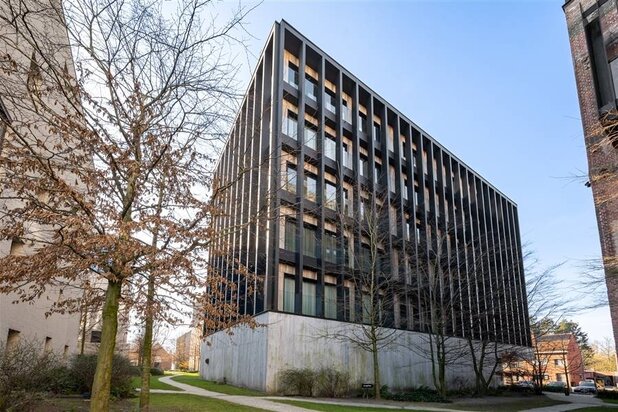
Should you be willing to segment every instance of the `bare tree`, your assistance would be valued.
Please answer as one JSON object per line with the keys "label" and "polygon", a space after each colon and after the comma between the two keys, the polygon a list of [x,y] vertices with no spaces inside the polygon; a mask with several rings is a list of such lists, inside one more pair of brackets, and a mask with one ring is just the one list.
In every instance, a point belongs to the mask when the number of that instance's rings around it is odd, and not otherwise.
{"label": "bare tree", "polygon": [[[10,116],[1,120],[8,133],[3,143],[0,164],[3,175],[2,200],[17,202],[15,207],[2,209],[0,236],[20,244],[37,245],[29,257],[13,255],[3,258],[0,267],[0,292],[15,292],[23,302],[37,298],[54,286],[60,291],[51,311],[76,311],[85,306],[83,290],[103,289],[102,334],[90,408],[94,411],[108,410],[112,355],[114,351],[120,303],[131,308],[150,322],[154,312],[173,322],[186,303],[201,300],[209,284],[228,282],[213,272],[206,277],[207,262],[203,251],[218,236],[209,225],[217,212],[217,201],[229,187],[211,179],[211,167],[217,154],[215,149],[235,109],[234,69],[225,55],[248,10],[240,9],[228,20],[204,21],[212,2],[186,0],[173,7],[158,2],[89,0],[85,1],[43,1],[11,0],[3,5],[0,21],[22,35],[14,51],[2,56],[2,70],[7,78],[0,86],[0,94]],[[249,319],[238,315],[234,305],[206,297],[203,309],[217,315],[220,327]],[[66,37],[47,35],[49,25],[66,28]],[[148,379],[143,379],[142,410],[148,410]],[[74,66],[65,58],[68,50],[72,51]],[[43,15],[48,23],[42,25],[34,17]],[[6,36],[2,41],[15,42],[15,37]],[[41,138],[38,130],[45,130],[48,138]],[[147,286],[157,283],[157,293]]]}
{"label": "bare tree", "polygon": [[[389,259],[387,254],[388,244],[391,228],[389,221],[389,207],[386,194],[378,192],[373,203],[363,199],[355,214],[349,204],[343,204],[338,209],[338,213],[346,239],[343,244],[337,242],[337,250],[343,252],[341,264],[345,277],[352,284],[349,300],[347,298],[340,302],[339,306],[349,313],[349,320],[356,323],[355,327],[343,326],[332,330],[320,331],[322,337],[347,342],[371,354],[373,369],[373,391],[375,399],[380,399],[381,384],[379,355],[382,350],[393,345],[402,331],[395,329],[393,312],[405,290],[402,280],[396,269],[388,265]],[[356,239],[356,242],[347,243],[347,239]]]}

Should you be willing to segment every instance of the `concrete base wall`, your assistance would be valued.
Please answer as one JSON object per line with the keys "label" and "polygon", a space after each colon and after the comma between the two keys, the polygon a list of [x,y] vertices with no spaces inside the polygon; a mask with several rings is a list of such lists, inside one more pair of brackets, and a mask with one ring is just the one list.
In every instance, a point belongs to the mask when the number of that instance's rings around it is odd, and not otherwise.
{"label": "concrete base wall", "polygon": [[[258,315],[256,321],[265,326],[252,330],[246,327],[235,327],[232,335],[221,332],[212,335],[201,346],[200,374],[204,379],[221,381],[225,379],[228,383],[269,392],[277,392],[277,375],[282,370],[292,368],[311,368],[330,367],[350,373],[352,384],[360,387],[360,383],[373,383],[373,368],[371,354],[348,340],[336,336],[362,333],[362,326],[349,323],[273,312]],[[423,385],[433,387],[431,364],[427,358],[428,336],[419,332],[389,330],[393,335],[388,346],[380,350],[379,356],[381,383],[395,389]],[[452,388],[474,386],[474,374],[471,364],[462,358],[459,362],[448,366],[447,380]],[[465,340],[451,338],[448,345],[464,347]]]}

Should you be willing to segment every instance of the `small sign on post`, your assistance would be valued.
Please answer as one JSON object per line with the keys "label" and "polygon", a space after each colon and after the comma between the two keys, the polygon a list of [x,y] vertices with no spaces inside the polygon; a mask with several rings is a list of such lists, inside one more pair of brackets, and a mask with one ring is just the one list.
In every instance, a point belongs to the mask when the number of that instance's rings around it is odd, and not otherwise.
{"label": "small sign on post", "polygon": [[363,383],[362,386],[363,394],[363,398],[369,398],[370,396],[370,390],[373,389],[374,385],[370,383]]}

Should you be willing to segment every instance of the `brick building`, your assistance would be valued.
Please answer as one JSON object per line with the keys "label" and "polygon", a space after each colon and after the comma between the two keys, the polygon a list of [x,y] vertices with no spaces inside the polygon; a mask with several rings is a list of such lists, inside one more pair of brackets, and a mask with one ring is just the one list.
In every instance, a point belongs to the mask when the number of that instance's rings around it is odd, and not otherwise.
{"label": "brick building", "polygon": [[567,334],[553,334],[540,337],[537,342],[533,342],[533,350],[528,358],[518,358],[505,365],[502,372],[505,384],[509,384],[524,380],[533,380],[535,373],[543,375],[543,384],[554,381],[567,383],[567,374],[569,386],[576,386],[584,377],[584,363],[581,350],[574,335],[569,333]]}
{"label": "brick building", "polygon": [[615,342],[618,342],[618,264],[616,255],[618,248],[618,120],[617,114],[618,72],[618,0],[567,0],[563,6],[567,23],[575,73],[589,167],[589,181],[593,194],[597,216],[614,337]]}

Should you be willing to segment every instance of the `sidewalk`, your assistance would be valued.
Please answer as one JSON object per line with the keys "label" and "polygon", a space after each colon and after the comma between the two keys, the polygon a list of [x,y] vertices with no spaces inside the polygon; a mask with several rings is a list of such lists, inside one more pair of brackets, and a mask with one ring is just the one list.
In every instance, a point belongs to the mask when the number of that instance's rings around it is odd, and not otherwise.
{"label": "sidewalk", "polygon": [[589,407],[600,406],[611,408],[617,408],[618,405],[604,403],[602,400],[590,395],[582,395],[572,394],[568,397],[560,393],[543,392],[549,399],[571,402],[570,404],[557,405],[539,408],[535,408],[522,411],[520,412],[559,412],[575,410]]}
{"label": "sidewalk", "polygon": [[150,391],[153,393],[180,393],[220,399],[225,401],[250,407],[262,409],[277,412],[315,412],[308,409],[301,408],[290,405],[276,403],[261,397],[256,397],[233,395],[229,395],[221,393],[209,391],[186,384],[180,383],[171,379],[174,376],[168,376],[159,379],[159,381],[181,389],[181,391],[172,391],[164,390]]}

